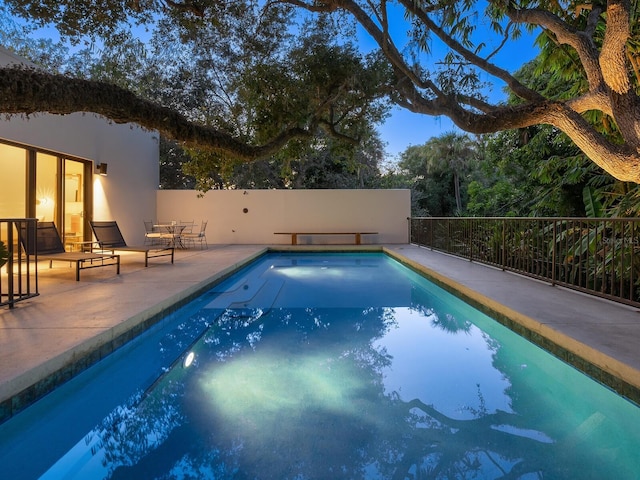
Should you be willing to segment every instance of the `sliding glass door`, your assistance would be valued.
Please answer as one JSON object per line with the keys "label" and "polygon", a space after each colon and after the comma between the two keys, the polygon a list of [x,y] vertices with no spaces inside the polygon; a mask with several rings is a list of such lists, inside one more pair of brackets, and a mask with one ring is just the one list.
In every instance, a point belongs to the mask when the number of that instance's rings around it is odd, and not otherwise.
{"label": "sliding glass door", "polygon": [[41,221],[54,221],[67,249],[72,249],[74,242],[85,240],[88,233],[87,229],[92,193],[91,188],[92,162],[79,159],[72,159],[50,152],[41,152],[34,149],[0,143],[0,218],[11,218],[34,217]]}
{"label": "sliding glass door", "polygon": [[86,184],[84,163],[66,159],[64,161],[64,227],[63,227],[65,243],[69,250],[73,243],[84,240],[86,211],[85,206],[85,190]]}

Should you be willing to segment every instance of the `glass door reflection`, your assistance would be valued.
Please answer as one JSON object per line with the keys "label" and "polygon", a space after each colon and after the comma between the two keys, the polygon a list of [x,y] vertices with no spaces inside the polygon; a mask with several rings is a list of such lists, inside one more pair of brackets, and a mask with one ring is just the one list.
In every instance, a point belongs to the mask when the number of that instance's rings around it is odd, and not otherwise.
{"label": "glass door reflection", "polygon": [[64,241],[66,249],[71,251],[76,243],[83,241],[85,228],[84,224],[85,200],[84,196],[85,186],[84,164],[82,162],[66,159],[64,161],[64,230]]}

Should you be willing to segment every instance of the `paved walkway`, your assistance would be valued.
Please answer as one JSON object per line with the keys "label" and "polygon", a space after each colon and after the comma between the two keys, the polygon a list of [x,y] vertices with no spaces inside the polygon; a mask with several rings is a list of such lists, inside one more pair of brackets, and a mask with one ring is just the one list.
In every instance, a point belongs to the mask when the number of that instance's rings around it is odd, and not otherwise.
{"label": "paved walkway", "polygon": [[[50,270],[42,263],[39,272],[40,296],[20,303],[14,309],[0,308],[0,421],[47,389],[83,368],[87,358],[92,362],[107,354],[176,302],[185,301],[214,281],[263,252],[266,247],[258,245],[215,245],[206,250],[177,251],[175,265],[170,265],[165,258],[151,260],[148,268],[144,268],[140,254],[123,254],[121,275],[116,276],[111,268],[84,270],[80,282],[75,282],[72,268],[57,266]],[[392,255],[399,255],[449,289],[453,289],[483,310],[496,314],[501,321],[574,363],[637,401],[640,390],[640,354],[637,349],[640,338],[640,315],[636,309],[579,293],[411,245],[391,245],[385,247]]]}

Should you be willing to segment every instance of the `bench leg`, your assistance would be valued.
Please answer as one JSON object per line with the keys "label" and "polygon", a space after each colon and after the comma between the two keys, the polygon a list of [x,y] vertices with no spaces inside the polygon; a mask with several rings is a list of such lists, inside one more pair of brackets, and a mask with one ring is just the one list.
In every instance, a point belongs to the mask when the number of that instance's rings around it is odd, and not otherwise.
{"label": "bench leg", "polygon": [[360,233],[356,233],[355,236],[355,243],[356,245],[360,245],[361,243],[361,235]]}
{"label": "bench leg", "polygon": [[297,245],[297,235],[296,233],[292,233],[291,244],[293,245]]}

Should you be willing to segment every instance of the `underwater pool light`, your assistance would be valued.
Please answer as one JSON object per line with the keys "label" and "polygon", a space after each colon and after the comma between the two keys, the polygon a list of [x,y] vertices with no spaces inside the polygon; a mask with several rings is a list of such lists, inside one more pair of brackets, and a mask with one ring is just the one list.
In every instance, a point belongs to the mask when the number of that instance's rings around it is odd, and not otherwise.
{"label": "underwater pool light", "polygon": [[187,368],[192,365],[193,362],[195,358],[195,353],[192,351],[190,351],[185,357],[183,361],[183,367],[186,368]]}

